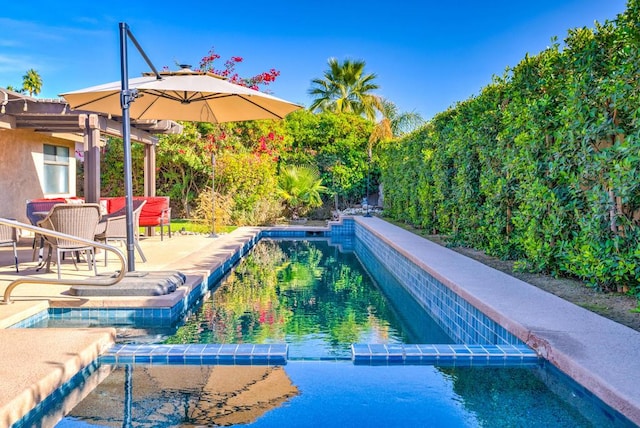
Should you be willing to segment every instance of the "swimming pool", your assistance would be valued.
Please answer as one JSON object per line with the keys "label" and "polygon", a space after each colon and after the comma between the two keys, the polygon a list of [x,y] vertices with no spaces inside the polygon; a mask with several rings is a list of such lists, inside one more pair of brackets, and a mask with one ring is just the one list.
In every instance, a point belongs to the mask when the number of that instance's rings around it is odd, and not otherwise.
{"label": "swimming pool", "polygon": [[[543,363],[534,367],[514,368],[447,367],[443,365],[413,366],[386,366],[366,365],[362,367],[340,361],[326,362],[288,361],[283,370],[301,392],[300,396],[341,409],[334,420],[341,421],[340,415],[347,414],[365,421],[370,414],[378,414],[367,408],[383,409],[391,414],[400,414],[404,417],[395,421],[413,422],[407,413],[421,415],[437,425],[439,419],[429,419],[425,413],[432,414],[440,410],[429,408],[434,400],[428,395],[422,395],[421,388],[433,392],[431,376],[440,376],[439,382],[446,390],[437,390],[436,396],[449,397],[444,401],[451,402],[448,410],[444,411],[442,421],[451,418],[465,426],[483,426],[478,421],[478,414],[498,415],[504,413],[506,418],[513,418],[522,422],[547,420],[550,416],[534,402],[523,400],[529,395],[557,397],[556,387],[555,374]],[[591,419],[583,415],[584,408],[594,408],[590,405],[576,404],[576,397],[589,396],[578,387],[566,387],[566,393],[552,406],[553,410],[556,426],[589,426]],[[475,327],[461,333],[456,326],[448,328],[460,337],[490,338],[499,343],[517,342],[497,327],[478,317],[472,309],[468,309],[469,325]],[[276,426],[267,415],[283,413],[285,420],[305,421],[308,415],[292,404],[300,400],[295,396],[257,421],[258,426]],[[452,314],[446,296],[434,303],[444,317]],[[606,409],[595,411],[598,418],[605,418],[595,426],[621,420],[615,415],[608,419]],[[346,410],[335,404],[334,400],[353,404],[359,400],[363,403],[360,410]],[[358,257],[365,260],[373,255],[357,248],[361,245],[357,240],[352,243]],[[410,407],[402,399],[394,400],[390,397],[408,397],[417,394]],[[368,271],[374,278],[380,265],[373,263]],[[387,407],[375,400],[377,396],[386,397],[383,401],[393,404]],[[500,396],[499,402],[511,403],[507,406],[494,403],[495,398],[492,394]],[[485,409],[489,405],[496,407],[495,414]],[[312,409],[319,414],[323,413],[322,405]],[[133,370],[134,376],[140,366],[134,365]],[[445,391],[454,390],[455,394],[447,395]],[[115,390],[126,390],[120,384]],[[454,309],[460,314],[467,309]],[[514,383],[508,382],[509,378],[517,379]],[[62,423],[73,423],[72,418]],[[524,389],[517,385],[528,385]],[[516,416],[524,412],[527,416]]]}

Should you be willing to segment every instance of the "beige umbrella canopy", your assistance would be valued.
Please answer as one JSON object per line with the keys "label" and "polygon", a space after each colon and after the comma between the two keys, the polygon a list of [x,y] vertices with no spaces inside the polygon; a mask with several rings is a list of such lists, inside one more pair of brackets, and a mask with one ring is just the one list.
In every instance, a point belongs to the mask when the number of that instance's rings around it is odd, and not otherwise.
{"label": "beige umbrella canopy", "polygon": [[[292,384],[283,367],[247,366],[152,366],[145,367],[137,366],[133,369],[132,389],[132,409],[129,421],[134,425],[145,426],[226,426],[252,423],[268,411],[276,408],[299,394],[297,387]],[[68,417],[80,419],[86,423],[104,426],[123,426],[125,419],[125,393],[122,387],[125,375],[123,368],[118,368],[90,394],[72,410]]]}
{"label": "beige umbrella canopy", "polygon": [[[301,106],[258,91],[229,82],[220,77],[210,73],[193,71],[186,67],[174,72],[159,72],[160,79],[153,73],[146,73],[141,77],[129,79],[129,89],[137,92],[137,96],[129,108],[131,118],[136,120],[153,119],[162,119],[217,123],[263,119],[281,119],[291,112],[301,108]],[[121,81],[101,85],[61,94],[73,109],[103,112],[117,116],[122,114],[120,98],[122,92]]]}

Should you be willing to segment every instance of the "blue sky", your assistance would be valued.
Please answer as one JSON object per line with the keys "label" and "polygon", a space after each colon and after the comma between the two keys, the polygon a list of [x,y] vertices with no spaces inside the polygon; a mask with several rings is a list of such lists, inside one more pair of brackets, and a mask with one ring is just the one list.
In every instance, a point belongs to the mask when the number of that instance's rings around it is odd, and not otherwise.
{"label": "blue sky", "polygon": [[[244,2],[139,1],[57,2],[35,0],[28,2],[8,1],[0,9],[0,86],[21,86],[24,72],[33,67],[43,78],[42,98],[55,98],[61,93],[120,79],[118,22],[126,22],[144,50],[158,69],[180,63],[197,65],[212,47],[222,56],[220,63],[232,56],[241,56],[245,61],[236,68],[241,76],[250,76],[274,68],[282,72],[277,81],[268,88],[276,96],[305,105],[311,102],[307,93],[312,79],[322,77],[329,58],[365,60],[367,72],[377,74],[378,94],[394,102],[402,111],[416,111],[426,119],[476,94],[509,66],[515,66],[527,53],[534,55],[549,46],[554,35],[562,42],[570,28],[587,26],[613,19],[626,9],[626,0],[451,0],[447,1],[413,0],[380,3],[355,0]],[[148,68],[134,46],[129,44],[129,77],[137,77]]]}

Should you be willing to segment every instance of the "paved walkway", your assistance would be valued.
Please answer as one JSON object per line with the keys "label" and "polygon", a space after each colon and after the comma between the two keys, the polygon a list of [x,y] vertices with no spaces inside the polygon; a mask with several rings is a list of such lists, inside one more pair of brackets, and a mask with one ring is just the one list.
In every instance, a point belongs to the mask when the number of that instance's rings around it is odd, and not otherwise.
{"label": "paved walkway", "polygon": [[[356,218],[385,240],[398,246],[399,251],[424,268],[515,334],[566,373],[578,380],[609,405],[619,410],[640,425],[640,384],[637,377],[640,372],[640,333],[585,310],[532,286],[375,218]],[[12,305],[0,305],[0,380],[0,427],[9,426],[51,391],[93,360],[101,351],[113,343],[115,333],[113,329],[38,329],[20,330],[4,328],[49,306],[94,306],[99,307],[164,305],[177,297],[168,296],[136,298],[128,297],[97,298],[72,296],[67,293],[69,286],[23,284],[14,290]],[[241,228],[228,235],[212,238],[200,235],[177,235],[161,242],[159,237],[142,239],[142,247],[149,262],[136,264],[136,270],[154,271],[179,270],[187,275],[187,288],[197,283],[239,246],[257,233],[258,228]],[[0,289],[2,293],[13,276],[11,248],[0,248]],[[20,250],[21,274],[34,274],[35,263],[31,261],[31,239],[25,239]],[[77,272],[69,261],[63,264],[65,275],[77,278],[88,277],[91,273],[84,264]],[[99,270],[108,272],[117,269],[113,262],[105,268],[100,257]],[[43,278],[56,276],[42,273]]]}

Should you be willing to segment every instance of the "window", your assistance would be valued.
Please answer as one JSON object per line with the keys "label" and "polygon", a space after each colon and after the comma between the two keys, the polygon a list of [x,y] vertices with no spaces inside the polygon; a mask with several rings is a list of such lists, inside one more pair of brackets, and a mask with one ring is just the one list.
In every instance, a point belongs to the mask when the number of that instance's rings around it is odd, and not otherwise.
{"label": "window", "polygon": [[45,144],[43,148],[44,162],[44,194],[58,194],[69,193],[69,148],[67,147],[49,145]]}

